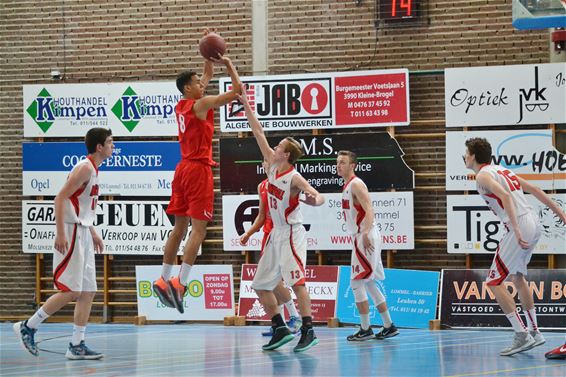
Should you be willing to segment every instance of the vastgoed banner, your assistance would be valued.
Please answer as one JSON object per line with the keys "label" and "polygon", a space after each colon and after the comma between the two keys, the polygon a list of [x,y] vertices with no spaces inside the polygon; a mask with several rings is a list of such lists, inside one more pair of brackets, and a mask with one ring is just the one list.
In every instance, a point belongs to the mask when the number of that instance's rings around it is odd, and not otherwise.
{"label": "vastgoed banner", "polygon": [[[375,221],[382,237],[382,249],[405,250],[414,249],[414,239],[413,192],[384,192],[380,193],[369,193],[375,213]],[[352,238],[347,231],[343,219],[343,212],[341,208],[342,194],[324,194],[326,201],[322,206],[315,207],[304,204],[299,204],[304,219],[303,223],[307,232],[307,250],[351,250],[353,242]],[[239,243],[240,237],[251,227],[259,209],[259,202],[258,195],[224,195],[222,199],[223,211],[223,230],[224,250],[260,250],[263,233],[259,232],[251,236],[247,245],[243,246]]]}
{"label": "vastgoed banner", "polygon": [[552,130],[517,130],[513,131],[486,131],[460,132],[454,131],[446,132],[446,190],[452,191],[476,190],[475,175],[473,171],[466,168],[462,157],[466,150],[465,141],[471,138],[486,138],[492,147],[492,154],[491,163],[499,165],[512,170],[517,175],[546,190],[566,189],[566,156],[555,149],[552,143]]}
{"label": "vastgoed banner", "polygon": [[556,124],[566,123],[566,63],[550,63],[546,64],[514,65],[458,68],[445,69],[445,99],[446,127],[452,127],[500,125]]}
{"label": "vastgoed banner", "polygon": [[[436,309],[438,298],[439,280],[440,272],[393,269],[384,268],[385,280],[374,282],[378,287],[386,299],[388,309],[394,323],[398,326],[416,328],[428,328],[429,321],[436,318]],[[338,293],[337,317],[341,323],[360,324],[359,312],[356,306],[354,296],[350,287],[351,271],[351,266],[340,266],[340,275]],[[384,325],[375,305],[368,296],[370,307],[370,318],[372,325]]]}
{"label": "vastgoed banner", "polygon": [[[104,254],[151,255],[162,255],[164,245],[174,225],[175,218],[166,214],[167,201],[98,201],[97,205],[95,226],[98,234],[102,237],[105,247]],[[22,201],[22,245],[24,253],[54,253],[53,245],[56,231],[53,201]],[[188,239],[191,227],[190,227],[182,242],[178,254],[182,255],[182,247]]]}
{"label": "vastgoed banner", "polygon": [[[178,142],[146,142],[116,142],[112,156],[103,162],[99,169],[99,195],[130,196],[171,196],[171,185],[176,165],[181,158]],[[87,153],[83,142],[55,142],[53,143],[23,143],[23,196],[55,196],[63,186],[73,166],[86,157]]]}
{"label": "vastgoed banner", "polygon": [[[414,171],[408,167],[403,158],[404,154],[397,141],[384,131],[375,133],[347,134],[297,137],[297,141],[301,143],[305,152],[305,156],[299,159],[295,165],[298,172],[319,192],[333,192],[340,191],[345,181],[336,174],[336,161],[338,150],[349,150],[355,152],[359,158],[355,173],[367,184],[369,191],[374,191],[390,189],[414,189]],[[265,179],[266,175],[262,166],[263,157],[254,137],[249,138],[220,138],[220,175],[222,192],[233,192],[256,193],[258,183]],[[269,137],[268,141],[271,146],[277,145],[282,137]]]}
{"label": "vastgoed banner", "polygon": [[[240,78],[247,88],[248,99],[253,110],[265,130],[282,130],[361,127],[407,126],[410,122],[409,95],[409,74],[407,69],[367,71],[244,77]],[[242,105],[237,100],[220,110],[221,132],[237,132],[250,130]],[[220,78],[220,93],[231,90],[231,78]]]}
{"label": "vastgoed banner", "polygon": [[[488,271],[480,269],[466,270],[452,270],[442,269],[440,313],[441,323],[454,327],[512,327],[496,301],[495,297],[488,287],[485,281]],[[558,329],[566,329],[566,269],[530,269],[526,277],[533,295],[539,328]],[[513,284],[505,281],[505,285],[515,300],[519,312],[525,321],[522,307],[519,303],[518,292]]]}
{"label": "vastgoed banner", "polygon": [[174,108],[181,96],[173,81],[168,82],[131,82],[109,83],[75,84],[23,85],[23,96],[24,137],[84,137],[89,129],[96,127],[111,128],[114,136],[176,136],[178,132]]}
{"label": "vastgoed banner", "polygon": [[[484,202],[479,195],[449,195],[447,199],[447,214],[448,244],[447,248],[449,253],[465,253],[469,254],[494,253],[497,249],[500,241],[506,231],[504,226]],[[533,252],[539,254],[566,254],[566,225],[548,208],[531,195],[526,195],[528,203],[533,207],[533,211],[542,225],[542,235]],[[566,194],[550,194],[551,198],[564,210],[566,210]]]}
{"label": "vastgoed banner", "polygon": [[[329,318],[334,317],[336,304],[338,279],[338,266],[309,266],[307,265],[305,269],[306,277],[306,287],[310,295],[313,320],[317,322],[327,322]],[[238,311],[240,316],[244,316],[249,320],[270,320],[251,285],[257,269],[257,265],[253,264],[243,264],[240,285],[240,291]],[[292,289],[288,288],[297,308],[296,297]],[[290,315],[286,312],[286,319]]]}
{"label": "vastgoed banner", "polygon": [[[184,297],[184,314],[179,313],[175,308],[167,307],[160,303],[152,287],[152,283],[160,277],[162,266],[136,266],[136,279],[138,312],[138,316],[144,316],[149,320],[216,320],[221,321],[226,316],[234,316],[234,292],[232,271],[232,265],[197,265],[192,266],[186,293]],[[178,276],[180,266],[174,266],[171,272],[172,276]]]}

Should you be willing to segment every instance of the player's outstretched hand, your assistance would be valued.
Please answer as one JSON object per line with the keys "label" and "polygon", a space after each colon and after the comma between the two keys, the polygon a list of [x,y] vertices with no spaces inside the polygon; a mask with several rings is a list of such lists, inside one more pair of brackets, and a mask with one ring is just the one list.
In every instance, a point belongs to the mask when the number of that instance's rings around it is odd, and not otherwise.
{"label": "player's outstretched hand", "polygon": [[210,60],[215,63],[218,64],[227,66],[231,64],[231,59],[228,57],[219,53],[218,53],[217,57],[210,57],[209,61]]}

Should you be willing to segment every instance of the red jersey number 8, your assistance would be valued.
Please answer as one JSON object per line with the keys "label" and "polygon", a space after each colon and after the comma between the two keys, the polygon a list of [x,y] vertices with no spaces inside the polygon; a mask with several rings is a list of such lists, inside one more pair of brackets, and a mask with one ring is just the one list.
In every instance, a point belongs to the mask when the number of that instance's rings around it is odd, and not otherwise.
{"label": "red jersey number 8", "polygon": [[178,114],[177,119],[179,127],[181,133],[184,133],[185,131],[185,119],[183,115],[182,114]]}

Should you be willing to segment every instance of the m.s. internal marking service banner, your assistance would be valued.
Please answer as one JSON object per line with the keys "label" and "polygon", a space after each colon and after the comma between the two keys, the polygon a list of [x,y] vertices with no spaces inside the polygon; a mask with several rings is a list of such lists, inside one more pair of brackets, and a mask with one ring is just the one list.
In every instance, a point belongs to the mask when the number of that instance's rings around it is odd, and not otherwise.
{"label": "m.s. internal marking service banner", "polygon": [[98,127],[111,128],[114,136],[177,136],[177,129],[174,108],[181,96],[173,81],[169,82],[136,82],[84,84],[23,85],[24,137],[83,137],[90,128]]}
{"label": "m.s. internal marking service banner", "polygon": [[[95,226],[98,234],[102,237],[105,247],[104,254],[153,255],[162,255],[165,242],[174,225],[175,217],[167,215],[165,211],[168,205],[167,201],[98,201]],[[22,201],[22,245],[24,253],[54,253],[53,245],[56,231],[53,201]],[[182,256],[182,248],[190,235],[190,227],[181,244],[178,254]]]}
{"label": "m.s. internal marking service banner", "polygon": [[[99,169],[100,189],[99,195],[142,196],[171,196],[171,185],[175,168],[181,157],[178,142],[116,142],[112,156],[103,162]],[[76,163],[86,157],[86,150],[83,142],[58,142],[56,143],[23,143],[23,196],[30,196],[43,195],[47,196],[56,195],[64,184],[70,171]]]}
{"label": "m.s. internal marking service banner", "polygon": [[[375,221],[382,236],[382,249],[409,250],[414,248],[413,205],[413,192],[384,192],[380,193],[369,193],[375,213]],[[341,207],[342,194],[324,194],[326,201],[322,206],[314,207],[301,204],[301,210],[304,219],[303,223],[307,232],[307,250],[351,250],[353,242],[345,227],[343,219],[343,211]],[[259,202],[258,195],[224,195],[222,199],[223,211],[223,228],[224,250],[260,250],[263,233],[259,232],[251,236],[247,245],[243,246],[239,244],[239,239],[251,226],[259,210]]]}
{"label": "m.s. internal marking service banner", "polygon": [[[358,164],[356,168],[356,175],[363,179],[370,191],[375,191],[389,189],[414,189],[414,172],[406,164],[403,158],[404,154],[397,141],[386,132],[371,133],[346,134],[315,136],[304,136],[295,138],[302,144],[305,155],[296,162],[295,166],[298,172],[316,189],[320,192],[335,192],[341,190],[344,180],[336,174],[336,161],[338,150],[350,150],[356,153],[358,157]],[[262,165],[263,159],[255,138],[220,138],[220,175],[222,192],[237,192],[256,193],[258,183],[265,179],[266,175]],[[268,137],[268,143],[273,146],[277,145],[282,137]]]}
{"label": "m.s. internal marking service banner", "polygon": [[553,63],[549,64],[516,65],[461,68],[451,68],[445,70],[445,99],[446,127],[501,125],[553,124],[566,123],[566,63]]}
{"label": "m.s. internal marking service banner", "polygon": [[[495,297],[485,282],[489,270],[450,270],[442,269],[441,282],[440,317],[442,323],[454,327],[511,327],[508,320],[496,301]],[[533,294],[535,308],[537,315],[538,327],[550,329],[566,329],[566,269],[533,269],[528,272],[529,287]],[[504,284],[515,300],[518,311],[523,318],[524,312],[519,302],[517,290],[511,281]]]}
{"label": "m.s. internal marking service banner", "polygon": [[465,141],[471,138],[480,137],[485,138],[490,142],[492,149],[492,154],[491,162],[512,170],[516,174],[546,190],[566,189],[566,155],[556,150],[552,144],[552,130],[517,130],[513,131],[502,131],[446,132],[446,190],[452,191],[476,190],[475,175],[471,170],[467,169],[461,157],[466,152]]}
{"label": "m.s. internal marking service banner", "polygon": [[[242,82],[246,85],[248,97],[251,106],[265,130],[319,129],[325,128],[405,126],[410,124],[409,95],[409,76],[407,68],[388,70],[268,76],[242,77]],[[221,131],[226,132],[248,131],[250,128],[240,103],[236,101],[220,109]],[[226,92],[232,89],[230,78],[220,78],[220,92]]]}
{"label": "m.s. internal marking service banner", "polygon": [[[500,241],[506,231],[504,226],[488,207],[479,195],[449,195],[447,201],[448,253],[465,253],[469,254],[494,253],[497,249]],[[527,201],[533,208],[534,212],[542,226],[542,235],[534,251],[539,254],[566,254],[566,225],[548,208],[531,195],[526,195]],[[551,198],[564,210],[566,210],[566,194],[550,194]]]}

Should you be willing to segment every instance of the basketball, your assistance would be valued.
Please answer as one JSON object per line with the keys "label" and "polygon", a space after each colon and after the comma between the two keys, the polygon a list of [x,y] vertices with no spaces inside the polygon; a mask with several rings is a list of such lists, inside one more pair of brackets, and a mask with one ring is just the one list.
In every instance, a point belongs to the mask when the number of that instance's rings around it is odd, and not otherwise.
{"label": "basketball", "polygon": [[226,44],[224,39],[219,35],[215,33],[211,32],[204,36],[200,41],[199,45],[199,49],[201,54],[205,59],[209,59],[212,57],[217,58],[218,54],[223,55],[226,50]]}

